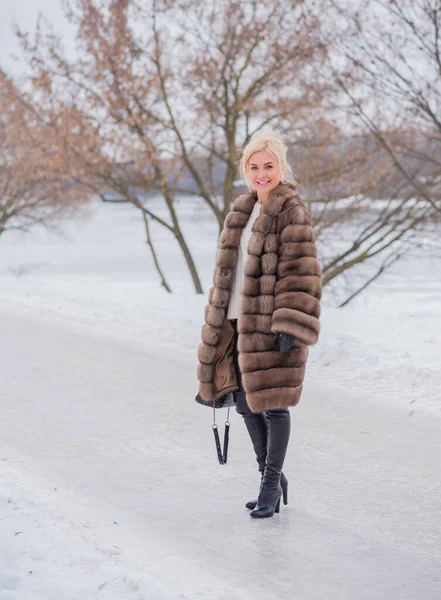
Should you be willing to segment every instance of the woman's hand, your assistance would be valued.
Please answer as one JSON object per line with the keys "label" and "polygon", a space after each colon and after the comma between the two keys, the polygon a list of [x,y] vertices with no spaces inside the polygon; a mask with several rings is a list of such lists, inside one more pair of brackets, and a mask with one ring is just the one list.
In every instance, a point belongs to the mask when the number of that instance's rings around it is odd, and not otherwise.
{"label": "woman's hand", "polygon": [[275,334],[274,338],[277,342],[280,336],[281,339],[280,344],[280,349],[281,353],[285,353],[292,349],[294,345],[294,338],[291,334],[287,334],[283,333],[281,334]]}

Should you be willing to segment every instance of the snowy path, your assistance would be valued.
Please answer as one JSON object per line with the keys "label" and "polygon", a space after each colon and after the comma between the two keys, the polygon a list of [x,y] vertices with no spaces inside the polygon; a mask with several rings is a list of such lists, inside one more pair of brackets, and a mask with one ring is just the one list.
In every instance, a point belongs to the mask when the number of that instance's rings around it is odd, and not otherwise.
{"label": "snowy path", "polygon": [[[371,400],[364,391],[314,383],[313,366],[301,405],[292,411],[294,430],[285,472],[290,480],[290,505],[274,518],[260,523],[250,520],[243,502],[254,495],[258,483],[245,430],[237,415],[233,415],[230,463],[226,468],[216,464],[208,411],[190,401],[195,388],[194,358],[172,349],[136,346],[109,331],[107,335],[78,324],[0,309],[1,408],[0,431],[1,486],[0,491],[0,598],[4,600],[151,599],[288,600],[438,600],[441,595],[441,420],[438,415],[388,408],[387,398]],[[37,585],[39,579],[54,582],[50,591]],[[2,578],[2,566],[9,575]]]}

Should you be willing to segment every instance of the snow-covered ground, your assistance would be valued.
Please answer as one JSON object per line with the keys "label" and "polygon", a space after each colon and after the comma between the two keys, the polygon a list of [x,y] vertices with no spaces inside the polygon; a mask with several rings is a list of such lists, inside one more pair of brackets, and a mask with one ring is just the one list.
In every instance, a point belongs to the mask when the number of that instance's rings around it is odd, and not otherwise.
{"label": "snow-covered ground", "polygon": [[[86,218],[67,223],[58,237],[42,230],[26,235],[8,233],[0,238],[0,372],[1,376],[0,463],[0,600],[248,599],[345,600],[438,600],[441,596],[441,257],[425,253],[404,258],[385,276],[344,310],[333,309],[325,296],[321,342],[311,352],[305,391],[301,404],[293,412],[293,434],[286,465],[290,486],[290,504],[271,520],[255,523],[249,517],[243,503],[257,492],[258,479],[249,442],[240,419],[234,414],[229,466],[218,466],[211,434],[211,413],[192,401],[196,390],[195,359],[205,299],[192,292],[184,265],[170,236],[156,227],[154,235],[162,265],[176,294],[168,295],[160,288],[144,238],[143,222],[131,206],[95,204]],[[216,229],[188,202],[180,210],[206,289],[210,283],[216,244]]]}

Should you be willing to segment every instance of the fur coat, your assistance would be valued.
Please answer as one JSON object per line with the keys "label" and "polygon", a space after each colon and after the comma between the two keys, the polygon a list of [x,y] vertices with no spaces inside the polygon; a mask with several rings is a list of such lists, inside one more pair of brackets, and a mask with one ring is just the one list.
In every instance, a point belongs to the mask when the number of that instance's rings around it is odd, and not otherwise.
{"label": "fur coat", "polygon": [[[280,183],[270,194],[253,226],[248,248],[237,328],[238,338],[239,364],[248,405],[256,413],[296,405],[300,400],[309,346],[317,342],[319,333],[320,300],[322,291],[321,276],[310,216],[293,185]],[[241,235],[257,199],[256,194],[248,193],[237,198],[226,218],[219,240],[219,246],[214,273],[214,285],[210,290],[198,353],[199,396],[206,403],[212,403],[238,388],[233,362],[234,330],[226,315],[234,280]],[[279,350],[279,342],[274,339],[275,333],[287,333],[294,336],[294,347],[283,355]]]}

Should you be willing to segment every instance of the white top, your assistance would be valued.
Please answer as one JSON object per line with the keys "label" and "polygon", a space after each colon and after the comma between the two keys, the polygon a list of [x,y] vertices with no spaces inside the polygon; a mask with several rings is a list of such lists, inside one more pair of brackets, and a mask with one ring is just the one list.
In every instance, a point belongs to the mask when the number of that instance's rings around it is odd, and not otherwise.
{"label": "white top", "polygon": [[260,215],[261,207],[260,203],[256,201],[246,226],[243,230],[238,251],[238,256],[235,275],[235,278],[228,308],[227,317],[229,319],[237,319],[239,315],[239,309],[244,277],[244,272],[245,264],[248,254],[248,245],[252,232],[252,228],[258,216]]}

